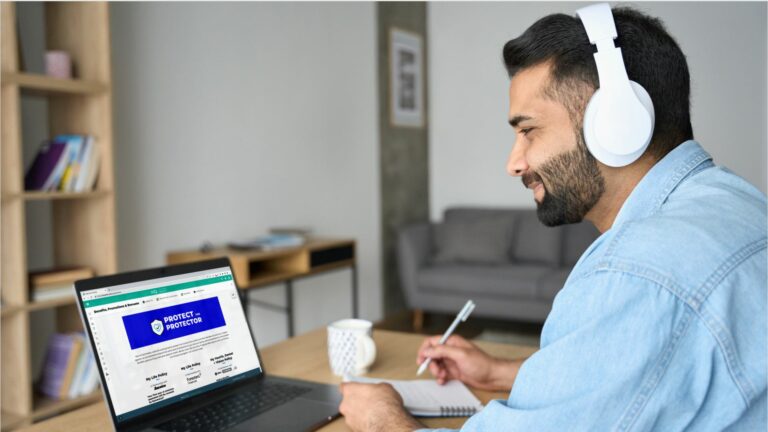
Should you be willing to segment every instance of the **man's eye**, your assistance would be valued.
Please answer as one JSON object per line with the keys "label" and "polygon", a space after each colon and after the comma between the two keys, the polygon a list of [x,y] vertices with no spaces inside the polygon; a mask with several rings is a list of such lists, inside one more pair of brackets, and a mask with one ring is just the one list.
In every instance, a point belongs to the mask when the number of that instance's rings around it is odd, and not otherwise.
{"label": "man's eye", "polygon": [[521,129],[520,132],[521,132],[523,136],[527,136],[533,129],[534,128],[524,128],[526,129]]}

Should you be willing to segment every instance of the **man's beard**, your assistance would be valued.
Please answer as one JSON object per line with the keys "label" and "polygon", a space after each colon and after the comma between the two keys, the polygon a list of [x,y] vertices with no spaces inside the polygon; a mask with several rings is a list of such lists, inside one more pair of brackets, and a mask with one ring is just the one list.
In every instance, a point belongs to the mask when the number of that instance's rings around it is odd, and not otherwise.
{"label": "man's beard", "polygon": [[[544,198],[541,202],[537,202],[537,216],[543,224],[550,227],[581,222],[586,214],[592,209],[604,192],[605,188],[605,182],[600,172],[596,161],[586,147],[582,133],[578,129],[577,136],[579,141],[576,149],[557,155],[540,166],[537,171],[531,171],[525,174],[522,179],[526,187],[532,182],[539,181],[545,190]],[[549,185],[545,186],[539,173],[549,180]]]}

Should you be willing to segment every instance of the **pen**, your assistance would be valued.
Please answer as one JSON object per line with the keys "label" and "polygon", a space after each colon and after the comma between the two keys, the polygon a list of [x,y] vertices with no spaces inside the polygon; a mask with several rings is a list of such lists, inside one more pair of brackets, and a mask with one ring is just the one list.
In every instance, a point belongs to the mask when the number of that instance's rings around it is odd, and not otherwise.
{"label": "pen", "polygon": [[[453,332],[460,322],[466,321],[469,316],[475,307],[475,303],[471,300],[468,300],[467,302],[458,314],[452,323],[443,335],[440,340],[438,344],[443,345]],[[425,371],[432,359],[428,358],[422,362],[417,371],[417,376],[421,375]]]}

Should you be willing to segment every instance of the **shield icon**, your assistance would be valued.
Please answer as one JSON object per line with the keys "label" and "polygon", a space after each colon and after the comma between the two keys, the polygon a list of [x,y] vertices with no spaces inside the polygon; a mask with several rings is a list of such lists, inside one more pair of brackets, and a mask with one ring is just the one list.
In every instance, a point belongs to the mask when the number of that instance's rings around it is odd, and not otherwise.
{"label": "shield icon", "polygon": [[164,329],[162,322],[158,320],[154,320],[151,324],[152,331],[159,336],[163,333]]}

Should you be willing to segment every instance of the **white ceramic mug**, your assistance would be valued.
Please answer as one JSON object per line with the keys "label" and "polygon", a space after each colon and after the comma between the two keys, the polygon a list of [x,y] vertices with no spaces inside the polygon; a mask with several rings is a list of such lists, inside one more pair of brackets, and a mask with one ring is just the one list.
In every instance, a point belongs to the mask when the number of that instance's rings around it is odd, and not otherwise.
{"label": "white ceramic mug", "polygon": [[342,319],[331,324],[327,327],[329,363],[334,374],[340,376],[347,374],[360,375],[367,373],[376,356],[376,347],[372,337],[372,322],[360,319]]}

